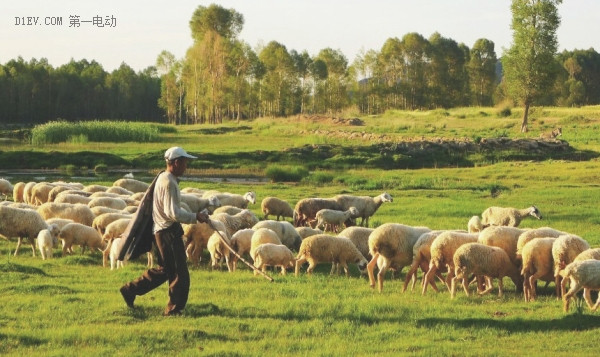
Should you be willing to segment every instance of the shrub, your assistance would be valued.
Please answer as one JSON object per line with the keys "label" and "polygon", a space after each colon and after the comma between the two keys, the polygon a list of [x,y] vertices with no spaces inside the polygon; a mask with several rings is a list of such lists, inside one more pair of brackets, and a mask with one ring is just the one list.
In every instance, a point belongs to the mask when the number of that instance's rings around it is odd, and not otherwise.
{"label": "shrub", "polygon": [[[32,144],[37,145],[50,144],[62,142],[69,142],[79,144],[90,142],[146,142],[159,140],[159,125],[151,123],[110,121],[91,121],[70,123],[63,120],[58,120],[35,126],[32,130],[31,139]],[[164,127],[162,130],[167,131]]]}
{"label": "shrub", "polygon": [[498,117],[510,117],[512,114],[512,112],[510,108],[509,107],[505,107],[502,109],[497,113]]}
{"label": "shrub", "polygon": [[288,166],[272,165],[267,168],[265,173],[268,178],[273,182],[298,182],[309,175],[309,173],[307,169],[301,166]]}

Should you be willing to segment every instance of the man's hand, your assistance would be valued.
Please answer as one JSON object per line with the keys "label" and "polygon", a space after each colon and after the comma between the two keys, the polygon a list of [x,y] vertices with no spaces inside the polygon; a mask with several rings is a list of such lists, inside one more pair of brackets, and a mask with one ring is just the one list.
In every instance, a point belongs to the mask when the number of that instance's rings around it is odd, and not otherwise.
{"label": "man's hand", "polygon": [[207,223],[209,220],[209,215],[201,211],[200,211],[196,213],[196,218],[199,223]]}

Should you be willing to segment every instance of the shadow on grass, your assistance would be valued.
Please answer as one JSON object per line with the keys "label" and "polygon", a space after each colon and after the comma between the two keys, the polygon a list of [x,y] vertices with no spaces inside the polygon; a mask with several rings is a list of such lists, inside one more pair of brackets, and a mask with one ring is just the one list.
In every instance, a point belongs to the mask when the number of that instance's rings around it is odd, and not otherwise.
{"label": "shadow on grass", "polygon": [[12,272],[28,274],[45,276],[47,275],[44,271],[44,270],[34,267],[17,264],[12,263],[8,262],[10,263],[6,263],[0,264],[0,272],[9,273],[7,272]]}
{"label": "shadow on grass", "polygon": [[22,346],[32,347],[37,346],[48,343],[48,340],[41,339],[30,336],[23,336],[9,335],[0,333],[0,351],[8,351],[9,347]]}
{"label": "shadow on grass", "polygon": [[439,318],[430,318],[422,319],[417,321],[417,327],[424,328],[433,328],[441,326],[449,326],[453,328],[474,329],[490,328],[510,332],[538,332],[561,331],[580,331],[596,329],[600,326],[600,316],[571,314],[558,319],[554,319],[545,321],[537,320],[511,319],[501,320],[497,319],[475,318],[461,319]]}
{"label": "shadow on grass", "polygon": [[211,315],[221,316],[223,313],[220,308],[216,305],[211,303],[205,304],[187,304],[185,311],[185,315],[191,317],[203,317]]}

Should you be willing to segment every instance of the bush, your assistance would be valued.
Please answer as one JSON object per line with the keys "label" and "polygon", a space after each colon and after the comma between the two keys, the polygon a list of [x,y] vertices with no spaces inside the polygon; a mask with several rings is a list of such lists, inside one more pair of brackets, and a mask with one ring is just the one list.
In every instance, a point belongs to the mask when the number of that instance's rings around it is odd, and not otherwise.
{"label": "bush", "polygon": [[77,144],[83,144],[89,142],[147,142],[158,141],[159,137],[159,127],[163,131],[167,130],[159,125],[151,123],[110,121],[96,121],[76,122],[72,123],[61,120],[35,126],[32,130],[31,137],[32,144],[37,145],[50,144],[64,142],[69,142]]}
{"label": "bush", "polygon": [[334,175],[330,173],[321,171],[318,171],[313,173],[308,176],[306,181],[307,181],[314,184],[323,184],[330,183],[334,180]]}
{"label": "bush", "polygon": [[497,113],[498,117],[510,117],[512,114],[512,112],[510,108],[508,107],[506,107],[502,109]]}
{"label": "bush", "polygon": [[273,182],[300,182],[301,180],[309,175],[309,171],[305,168],[301,166],[288,166],[272,165],[267,168],[265,173],[268,178]]}

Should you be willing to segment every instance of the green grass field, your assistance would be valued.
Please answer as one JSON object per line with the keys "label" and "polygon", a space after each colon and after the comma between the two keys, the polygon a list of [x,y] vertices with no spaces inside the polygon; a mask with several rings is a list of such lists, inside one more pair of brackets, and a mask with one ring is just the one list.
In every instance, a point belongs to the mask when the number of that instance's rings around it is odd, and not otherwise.
{"label": "green grass field", "polygon": [[[61,257],[57,249],[53,260],[32,257],[28,247],[22,248],[17,258],[11,255],[16,243],[0,240],[0,303],[4,307],[0,316],[0,355],[13,356],[150,355],[171,354],[186,356],[280,356],[284,355],[353,356],[373,355],[546,356],[596,355],[600,315],[574,303],[569,313],[562,312],[562,303],[554,295],[554,284],[540,288],[538,300],[527,304],[509,279],[505,279],[505,297],[498,298],[496,288],[491,295],[466,297],[462,289],[453,300],[443,288],[440,293],[401,292],[405,271],[386,281],[382,294],[369,287],[368,279],[351,266],[351,277],[329,275],[330,266],[322,264],[312,276],[277,275],[273,284],[243,268],[234,273],[210,270],[206,251],[199,268],[190,267],[192,283],[189,302],[183,317],[161,317],[167,298],[166,284],[136,300],[136,309],[127,309],[117,289],[144,271],[142,262],[133,262],[114,272],[102,267],[100,252]],[[292,204],[304,197],[328,197],[341,193],[375,196],[386,190],[395,201],[383,204],[369,223],[373,227],[389,222],[427,226],[433,229],[466,229],[467,220],[490,206],[509,206],[522,208],[535,204],[543,214],[544,220],[524,219],[521,228],[548,226],[582,236],[594,247],[600,247],[600,161],[594,159],[586,161],[556,160],[505,162],[472,167],[383,170],[356,167],[318,172],[325,179],[286,183],[193,182],[184,178],[180,185],[242,193],[252,189],[257,195],[257,204],[249,206],[260,218],[260,199],[269,195],[285,199]],[[281,150],[300,145],[337,142],[341,145],[356,145],[347,139],[308,134],[314,130],[352,130],[383,133],[399,138],[426,137],[539,137],[539,132],[562,126],[564,139],[577,149],[600,152],[600,106],[576,109],[535,108],[529,134],[516,133],[520,116],[518,108],[507,118],[498,118],[496,108],[474,108],[426,112],[393,112],[377,117],[363,118],[365,127],[336,127],[326,122],[300,122],[296,119],[263,119],[241,124],[230,123],[215,127],[198,126],[177,128],[177,133],[162,132],[157,143],[65,143],[36,146],[22,142],[2,150],[29,150],[71,152],[86,150],[111,154],[127,159],[145,155],[159,157],[167,146],[180,145],[192,152],[242,152],[258,150]],[[250,168],[218,169],[191,169],[188,176],[263,174],[260,164]],[[111,183],[98,177],[97,183]]]}

